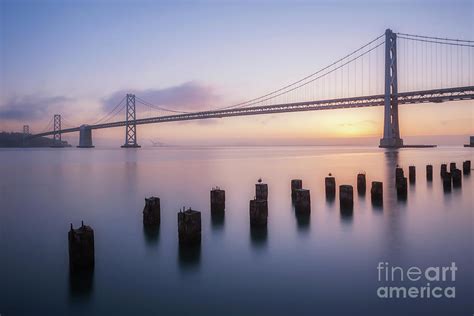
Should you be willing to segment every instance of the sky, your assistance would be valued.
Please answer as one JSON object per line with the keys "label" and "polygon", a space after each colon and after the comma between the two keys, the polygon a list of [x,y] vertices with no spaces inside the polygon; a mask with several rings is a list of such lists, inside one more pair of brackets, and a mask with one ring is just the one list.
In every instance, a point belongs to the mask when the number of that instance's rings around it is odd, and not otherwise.
{"label": "sky", "polygon": [[[91,124],[107,114],[126,93],[133,93],[151,103],[176,110],[189,111],[213,109],[256,97],[295,81],[327,65],[373,39],[390,27],[396,32],[473,40],[474,1],[198,1],[130,1],[90,0],[84,1],[60,0],[48,1],[0,0],[0,130],[19,131],[28,123],[33,133],[43,131],[54,113],[62,114],[64,126]],[[382,133],[383,107],[309,112],[146,125],[138,126],[138,141],[144,145],[150,144],[150,139],[172,145],[299,144],[375,144]],[[416,137],[435,142],[458,143],[474,133],[472,101],[437,104],[410,105],[400,106],[400,127],[403,138]],[[120,145],[124,140],[125,128],[94,130],[94,144]],[[63,137],[75,145],[78,141],[78,134],[67,134]],[[137,119],[151,114],[145,109],[137,108]]]}

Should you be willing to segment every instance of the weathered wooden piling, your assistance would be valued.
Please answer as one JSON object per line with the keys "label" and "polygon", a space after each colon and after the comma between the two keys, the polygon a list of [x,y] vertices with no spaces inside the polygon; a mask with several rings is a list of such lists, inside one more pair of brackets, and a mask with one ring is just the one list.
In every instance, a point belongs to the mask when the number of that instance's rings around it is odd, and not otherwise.
{"label": "weathered wooden piling", "polygon": [[432,181],[433,177],[433,166],[431,165],[427,165],[426,168],[426,175],[427,181]]}
{"label": "weathered wooden piling", "polygon": [[194,210],[193,211],[190,207],[187,211],[183,209],[178,212],[178,226],[179,244],[188,246],[189,245],[195,245],[200,244],[201,240],[201,212]]}
{"label": "weathered wooden piling", "polygon": [[160,198],[151,196],[153,197],[147,198],[145,198],[145,206],[143,212],[143,224],[147,226],[156,226],[160,224]]}
{"label": "weathered wooden piling", "polygon": [[225,209],[225,190],[223,190],[218,187],[211,189],[210,193],[211,213],[223,213]]}
{"label": "weathered wooden piling", "polygon": [[409,166],[409,179],[410,183],[415,183],[416,181],[416,170],[415,166]]}
{"label": "weathered wooden piling", "polygon": [[407,198],[407,178],[403,176],[396,178],[396,186],[397,194],[397,198],[401,200]]}
{"label": "weathered wooden piling", "polygon": [[69,233],[68,231],[69,256],[69,260],[70,270],[73,271],[89,270],[93,269],[95,260],[94,241],[94,232],[91,227],[86,225],[82,222],[80,227],[78,229],[74,229],[71,222]]}
{"label": "weathered wooden piling", "polygon": [[329,199],[333,199],[335,198],[336,188],[336,182],[334,177],[330,174],[325,179],[325,186],[326,198]]}
{"label": "weathered wooden piling", "polygon": [[298,214],[306,214],[311,212],[310,191],[311,190],[305,189],[296,189],[295,192],[295,212]]}
{"label": "weathered wooden piling", "polygon": [[401,178],[405,177],[404,176],[404,173],[403,168],[397,166],[395,174],[396,179]]}
{"label": "weathered wooden piling", "polygon": [[379,204],[383,203],[383,183],[378,181],[374,181],[372,182],[371,191],[371,200],[373,204]]}
{"label": "weathered wooden piling", "polygon": [[291,180],[291,193],[292,201],[294,201],[296,197],[296,192],[294,192],[298,189],[302,189],[302,180],[300,179],[295,179]]}
{"label": "weathered wooden piling", "polygon": [[251,226],[266,226],[267,224],[268,212],[268,205],[267,200],[257,199],[253,199],[255,200],[250,200],[249,211],[250,218],[250,222]]}
{"label": "weathered wooden piling", "polygon": [[366,177],[365,173],[359,173],[357,176],[357,190],[359,195],[365,195],[366,191]]}
{"label": "weathered wooden piling", "polygon": [[443,177],[444,177],[445,173],[446,175],[447,169],[447,164],[441,164],[440,171],[440,176]]}
{"label": "weathered wooden piling", "polygon": [[445,172],[443,178],[443,190],[446,192],[450,192],[452,188],[451,172]]}
{"label": "weathered wooden piling", "polygon": [[353,187],[350,185],[340,185],[339,188],[339,194],[340,206],[341,210],[346,210],[351,211],[353,208]]}
{"label": "weathered wooden piling", "polygon": [[469,160],[463,162],[463,174],[466,175],[470,174],[471,166],[471,161]]}
{"label": "weathered wooden piling", "polygon": [[456,168],[456,164],[455,162],[451,162],[449,166],[449,172],[452,173]]}
{"label": "weathered wooden piling", "polygon": [[452,177],[453,187],[461,187],[462,185],[462,171],[459,169],[455,168],[452,172]]}
{"label": "weathered wooden piling", "polygon": [[256,194],[255,196],[257,200],[267,200],[268,198],[268,185],[263,183],[257,183],[256,186]]}

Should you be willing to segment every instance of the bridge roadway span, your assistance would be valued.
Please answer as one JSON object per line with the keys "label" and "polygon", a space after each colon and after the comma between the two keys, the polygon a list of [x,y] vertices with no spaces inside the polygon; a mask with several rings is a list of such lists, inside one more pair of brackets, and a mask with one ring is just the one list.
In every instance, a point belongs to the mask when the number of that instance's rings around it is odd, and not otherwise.
{"label": "bridge roadway span", "polygon": [[[200,119],[219,118],[237,116],[242,116],[294,112],[336,109],[380,106],[384,106],[384,94],[379,95],[366,96],[358,97],[311,101],[252,107],[232,108],[210,111],[192,112],[188,113],[139,119],[134,120],[137,125]],[[461,87],[429,90],[406,92],[398,93],[398,104],[440,103],[449,101],[474,100],[474,86]],[[114,122],[92,125],[87,126],[92,129],[99,129],[126,126],[127,121]],[[80,126],[74,128],[63,129],[58,132],[63,133],[79,132]],[[56,133],[53,131],[45,132],[29,136],[32,137],[38,137],[52,135]]]}

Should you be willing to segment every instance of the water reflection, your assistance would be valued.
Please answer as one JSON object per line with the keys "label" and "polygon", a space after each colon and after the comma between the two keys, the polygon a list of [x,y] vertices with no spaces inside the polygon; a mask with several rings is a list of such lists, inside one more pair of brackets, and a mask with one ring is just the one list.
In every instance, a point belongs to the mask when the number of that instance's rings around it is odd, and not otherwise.
{"label": "water reflection", "polygon": [[353,213],[354,212],[345,210],[346,211],[341,210],[340,215],[341,222],[342,224],[346,224],[351,225],[353,222]]}
{"label": "water reflection", "polygon": [[252,246],[256,247],[254,248],[259,248],[265,246],[267,243],[268,235],[268,231],[267,226],[251,226],[250,229],[250,234]]}
{"label": "water reflection", "polygon": [[427,186],[429,190],[430,188],[430,191],[433,187],[433,182],[431,181],[427,181]]}
{"label": "water reflection", "polygon": [[93,291],[94,283],[94,270],[87,271],[69,271],[69,290],[70,298],[74,300],[78,299],[81,300],[85,299],[89,299]]}
{"label": "water reflection", "polygon": [[384,203],[382,198],[382,200],[372,199],[371,198],[372,205],[374,210],[383,210],[383,205]]}
{"label": "water reflection", "polygon": [[295,213],[295,215],[297,223],[297,228],[299,232],[305,232],[305,233],[309,232],[310,224],[310,213]]}
{"label": "water reflection", "polygon": [[211,222],[213,229],[220,230],[221,230],[224,228],[225,220],[225,212],[211,212]]}
{"label": "water reflection", "polygon": [[326,201],[328,205],[332,205],[335,201],[335,193],[334,195],[328,194],[326,194]]}
{"label": "water reflection", "polygon": [[155,226],[151,225],[143,225],[143,231],[145,239],[148,245],[153,245],[157,244],[159,240],[160,226],[158,225]]}
{"label": "water reflection", "polygon": [[[0,297],[22,309],[15,314],[44,314],[53,307],[58,315],[109,309],[111,315],[133,310],[138,314],[154,314],[166,311],[175,314],[225,314],[232,305],[232,314],[251,314],[265,306],[261,314],[285,314],[289,311],[288,303],[296,299],[302,302],[297,308],[300,314],[310,314],[317,309],[340,316],[357,307],[357,302],[365,301],[371,306],[382,306],[375,294],[376,263],[383,260],[399,266],[431,266],[438,262],[455,261],[472,275],[472,244],[466,242],[472,234],[472,178],[463,177],[462,189],[444,195],[438,166],[444,161],[466,159],[470,153],[441,149],[429,151],[403,149],[399,151],[374,149],[334,149],[330,148],[292,149],[291,156],[298,156],[298,164],[288,153],[267,160],[269,153],[283,149],[219,149],[216,153],[224,158],[210,161],[203,158],[210,150],[163,149],[142,151],[94,150],[82,158],[72,151],[59,162],[64,172],[52,172],[51,159],[60,159],[48,153],[34,153],[35,163],[23,165],[28,156],[4,152],[0,153],[0,176],[8,181],[0,214],[4,239],[0,238],[0,248],[7,259],[0,270],[0,278],[6,286],[0,290]],[[228,201],[229,210],[243,210],[224,214],[228,218],[203,216],[203,248],[185,249],[178,248],[175,209],[184,204],[206,208],[209,203],[208,188],[221,182],[237,199]],[[102,254],[93,277],[69,277],[64,242],[55,242],[64,224],[87,217],[100,234],[96,250]],[[367,180],[383,181],[383,210],[372,205],[369,196],[354,199],[354,213],[340,212],[338,197],[325,200],[324,179],[328,169],[338,170],[337,183],[355,184],[354,176],[358,170],[367,170]],[[255,174],[262,174],[276,190],[271,196],[272,208],[268,229],[250,229],[246,196],[253,194]],[[437,169],[429,190],[422,172],[417,183],[416,194],[410,194],[410,199],[398,201],[395,185],[395,168],[397,164],[423,166],[429,162]],[[312,215],[305,219],[292,214],[286,179],[294,178],[296,174],[312,174],[305,179],[305,184],[314,194]],[[142,198],[158,191],[162,199],[162,221],[159,230],[146,230],[141,221]],[[431,315],[445,315],[450,307],[457,314],[470,303],[465,295],[452,304],[439,303],[443,310]],[[402,314],[419,306],[418,300],[397,301],[397,309],[387,313]],[[472,294],[472,283],[460,281],[457,286],[462,293]],[[358,291],[351,291],[343,284],[349,277],[359,286]],[[341,306],[334,304],[341,296],[354,298]],[[237,293],[246,304],[235,304],[235,298],[228,293]],[[278,288],[277,275],[286,281],[284,289]],[[208,303],[211,289],[220,289],[213,292],[216,304]],[[338,268],[347,256],[351,258],[351,264]],[[123,162],[125,158],[139,160],[137,164]],[[35,219],[39,215],[45,223],[38,226]],[[183,305],[183,290],[189,294]],[[386,312],[385,305],[374,313]],[[20,213],[25,214],[22,221],[17,221]],[[24,296],[29,298],[29,304],[23,304]],[[44,253],[60,254],[51,258]],[[123,300],[125,293],[135,294]],[[244,290],[252,283],[253,291]],[[30,280],[27,287],[20,280]],[[320,300],[314,301],[315,293]]]}
{"label": "water reflection", "polygon": [[178,260],[179,266],[182,271],[193,271],[197,269],[200,265],[201,253],[201,244],[191,246],[179,245],[178,248]]}

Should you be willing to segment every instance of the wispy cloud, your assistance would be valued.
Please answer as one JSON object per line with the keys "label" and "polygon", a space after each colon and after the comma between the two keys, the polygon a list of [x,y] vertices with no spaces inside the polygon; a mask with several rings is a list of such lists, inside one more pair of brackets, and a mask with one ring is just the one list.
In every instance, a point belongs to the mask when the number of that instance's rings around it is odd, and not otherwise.
{"label": "wispy cloud", "polygon": [[52,113],[52,112],[57,111],[64,105],[73,99],[63,96],[52,96],[30,95],[26,95],[28,96],[12,97],[6,100],[0,107],[0,118],[8,120],[35,120],[44,118]]}
{"label": "wispy cloud", "polygon": [[215,91],[213,87],[204,85],[191,81],[176,86],[160,89],[128,90],[121,90],[114,93],[103,101],[103,110],[107,112],[111,111],[123,98],[128,93],[132,93],[147,102],[157,106],[174,110],[185,111],[205,110],[218,106],[221,98]]}

